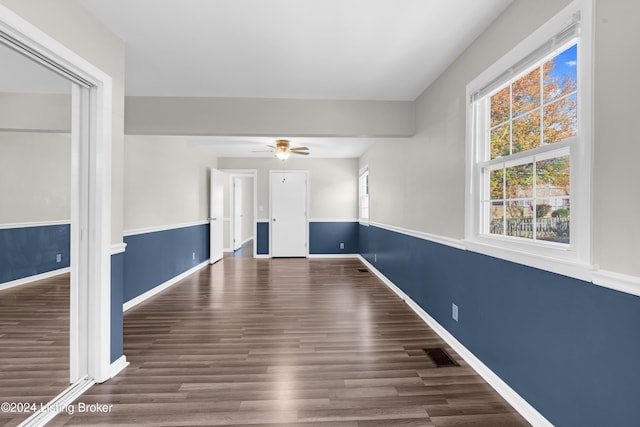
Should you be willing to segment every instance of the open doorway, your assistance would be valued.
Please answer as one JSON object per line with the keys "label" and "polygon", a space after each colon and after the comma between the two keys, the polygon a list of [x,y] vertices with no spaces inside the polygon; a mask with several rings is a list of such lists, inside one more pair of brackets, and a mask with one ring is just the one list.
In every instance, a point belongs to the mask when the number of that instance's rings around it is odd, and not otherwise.
{"label": "open doorway", "polygon": [[256,231],[256,178],[257,172],[253,170],[225,170],[225,187],[224,218],[225,251],[227,256],[240,257],[253,257],[256,253],[255,241]]}

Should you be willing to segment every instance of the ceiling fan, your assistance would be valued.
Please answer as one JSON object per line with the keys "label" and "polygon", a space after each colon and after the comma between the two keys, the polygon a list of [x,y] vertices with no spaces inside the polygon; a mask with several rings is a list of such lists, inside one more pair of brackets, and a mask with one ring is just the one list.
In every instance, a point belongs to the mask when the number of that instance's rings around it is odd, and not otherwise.
{"label": "ceiling fan", "polygon": [[276,146],[271,145],[267,145],[279,160],[286,160],[292,154],[309,155],[309,147],[290,147],[289,141],[284,139],[280,139],[276,141]]}

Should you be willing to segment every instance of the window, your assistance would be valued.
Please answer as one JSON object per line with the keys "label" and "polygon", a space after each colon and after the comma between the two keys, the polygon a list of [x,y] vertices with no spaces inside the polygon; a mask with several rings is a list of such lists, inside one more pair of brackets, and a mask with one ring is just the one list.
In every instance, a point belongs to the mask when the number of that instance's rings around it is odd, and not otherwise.
{"label": "window", "polygon": [[364,167],[366,168],[361,169],[359,176],[359,219],[364,222],[368,222],[369,218],[369,178],[368,167]]}
{"label": "window", "polygon": [[[566,17],[556,17],[468,86],[469,106],[468,171],[467,240],[506,249],[586,260],[588,256],[589,225],[590,137],[589,125],[590,75],[586,62],[590,60],[579,13],[565,11]],[[566,9],[576,8],[575,2]]]}

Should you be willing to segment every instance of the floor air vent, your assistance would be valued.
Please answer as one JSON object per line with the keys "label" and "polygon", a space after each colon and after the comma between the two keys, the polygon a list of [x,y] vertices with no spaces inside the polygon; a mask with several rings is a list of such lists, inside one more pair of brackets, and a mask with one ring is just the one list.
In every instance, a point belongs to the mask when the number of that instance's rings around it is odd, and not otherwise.
{"label": "floor air vent", "polygon": [[456,362],[441,348],[428,348],[423,350],[432,360],[436,365],[436,367],[442,367],[459,366],[457,362]]}
{"label": "floor air vent", "polygon": [[369,272],[369,270],[365,268],[358,268],[357,271],[361,273],[365,273]]}

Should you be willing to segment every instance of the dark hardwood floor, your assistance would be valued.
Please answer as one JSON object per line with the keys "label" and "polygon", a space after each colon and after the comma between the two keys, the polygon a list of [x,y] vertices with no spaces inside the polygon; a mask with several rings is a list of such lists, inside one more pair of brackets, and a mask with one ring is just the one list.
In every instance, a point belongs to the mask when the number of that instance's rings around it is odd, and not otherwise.
{"label": "dark hardwood floor", "polygon": [[[524,426],[528,424],[394,294],[371,273],[357,271],[363,264],[355,260],[259,259],[230,257],[204,269],[125,313],[124,350],[131,365],[112,380],[92,388],[75,402],[103,404],[104,413],[73,413],[61,413],[49,424],[56,426],[303,426],[307,427]],[[428,347],[443,347],[461,366],[438,368],[422,350]]]}
{"label": "dark hardwood floor", "polygon": [[[70,311],[69,288],[69,274],[64,274],[52,278],[0,291],[0,402],[25,403],[39,405],[46,403],[69,386],[69,315]],[[15,426],[28,417],[32,408],[28,412],[0,411],[0,425]]]}

